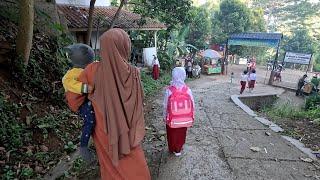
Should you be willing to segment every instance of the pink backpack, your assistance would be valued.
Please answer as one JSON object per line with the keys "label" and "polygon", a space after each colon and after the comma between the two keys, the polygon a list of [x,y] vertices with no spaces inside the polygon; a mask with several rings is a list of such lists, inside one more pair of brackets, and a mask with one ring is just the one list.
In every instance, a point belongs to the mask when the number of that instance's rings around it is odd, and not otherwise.
{"label": "pink backpack", "polygon": [[173,86],[170,86],[169,89],[170,90],[172,94],[170,95],[168,99],[167,110],[167,118],[166,118],[168,126],[172,128],[190,127],[193,125],[194,119],[194,110],[193,103],[191,97],[187,92],[189,87],[185,86],[180,90],[179,90]]}

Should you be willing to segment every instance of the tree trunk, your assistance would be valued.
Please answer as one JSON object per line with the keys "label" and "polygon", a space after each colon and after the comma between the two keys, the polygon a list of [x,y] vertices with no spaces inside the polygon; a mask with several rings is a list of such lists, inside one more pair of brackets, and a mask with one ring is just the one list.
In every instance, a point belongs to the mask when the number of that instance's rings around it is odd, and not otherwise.
{"label": "tree trunk", "polygon": [[89,16],[88,19],[88,27],[86,40],[86,44],[90,46],[91,34],[92,34],[93,24],[93,17],[94,7],[96,0],[90,0]]}
{"label": "tree trunk", "polygon": [[273,83],[275,75],[275,71],[273,70],[272,70],[269,78],[268,85],[273,85]]}
{"label": "tree trunk", "polygon": [[118,18],[120,14],[122,7],[123,9],[124,4],[128,3],[127,2],[127,0],[121,0],[120,6],[119,7],[113,18],[109,27],[109,29],[113,28],[116,22],[116,21]]}
{"label": "tree trunk", "polygon": [[18,35],[16,43],[16,50],[18,55],[22,57],[25,65],[27,65],[29,60],[30,53],[32,46],[33,31],[34,21],[34,0],[20,0],[19,9],[20,7],[20,18]]}

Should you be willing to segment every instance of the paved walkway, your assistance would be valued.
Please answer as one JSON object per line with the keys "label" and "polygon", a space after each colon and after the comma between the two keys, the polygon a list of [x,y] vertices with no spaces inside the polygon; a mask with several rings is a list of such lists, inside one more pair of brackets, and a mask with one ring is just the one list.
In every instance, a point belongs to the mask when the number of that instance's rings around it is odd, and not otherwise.
{"label": "paved walkway", "polygon": [[[157,97],[151,102],[155,105],[146,113],[146,119],[148,127],[148,131],[144,145],[150,169],[152,173],[153,179],[166,180],[197,179],[234,179],[253,180],[266,179],[270,180],[287,179],[301,180],[306,179],[319,179],[320,175],[319,167],[315,166],[311,163],[304,162],[300,159],[308,157],[285,140],[278,134],[273,132],[240,109],[230,99],[231,94],[238,94],[239,88],[238,84],[229,84],[228,77],[216,76],[204,76],[200,79],[190,83],[196,102],[196,121],[194,126],[188,130],[187,141],[185,145],[183,155],[177,158],[167,152],[165,137],[165,127],[161,120],[162,110],[162,97]],[[257,84],[257,87],[253,93],[265,93],[267,92],[280,93],[284,91],[282,89],[266,86],[262,84]],[[249,147],[261,147],[261,152],[252,152]],[[264,132],[270,132],[271,136],[266,136]]]}

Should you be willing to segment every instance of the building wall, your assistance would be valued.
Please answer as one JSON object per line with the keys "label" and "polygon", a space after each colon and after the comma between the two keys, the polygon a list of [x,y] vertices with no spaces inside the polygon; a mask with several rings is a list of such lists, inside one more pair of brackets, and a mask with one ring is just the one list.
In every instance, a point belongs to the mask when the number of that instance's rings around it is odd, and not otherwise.
{"label": "building wall", "polygon": [[[90,4],[90,0],[56,0],[57,4],[69,4],[83,6],[89,6]],[[95,5],[96,6],[110,6],[110,0],[96,0]]]}

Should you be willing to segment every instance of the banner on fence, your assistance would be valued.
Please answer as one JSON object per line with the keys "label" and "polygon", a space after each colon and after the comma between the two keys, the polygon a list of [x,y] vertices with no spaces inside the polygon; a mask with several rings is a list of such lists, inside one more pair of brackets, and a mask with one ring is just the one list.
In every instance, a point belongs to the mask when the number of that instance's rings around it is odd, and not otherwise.
{"label": "banner on fence", "polygon": [[298,64],[309,65],[312,55],[312,54],[296,53],[290,52],[286,52],[284,59],[284,62]]}

